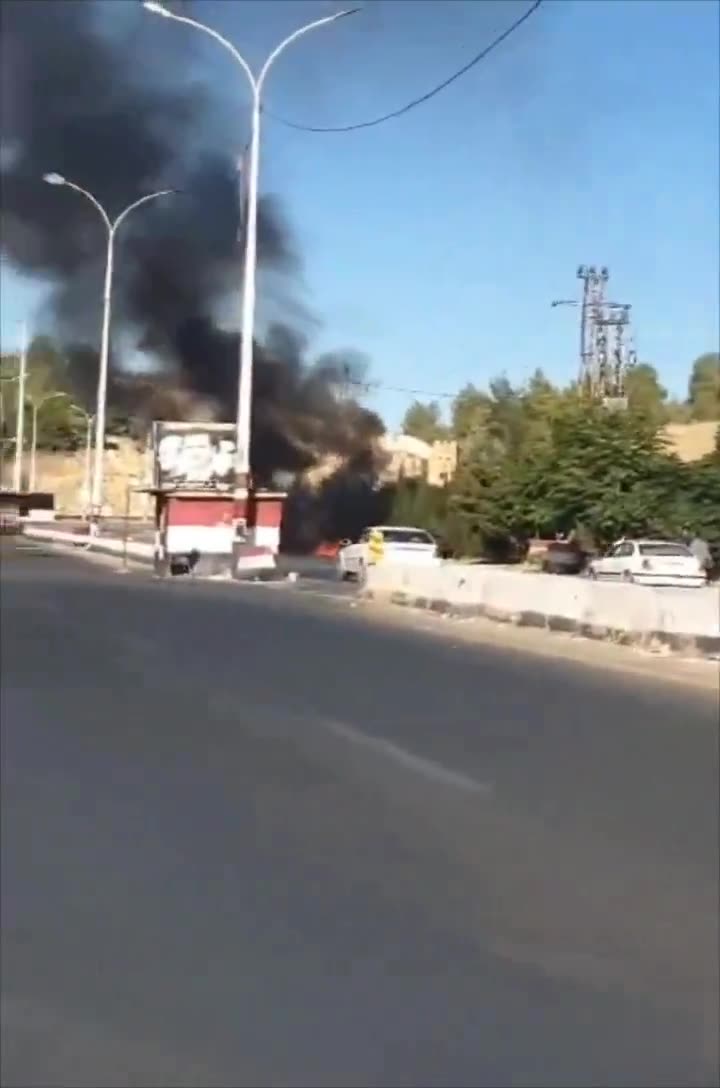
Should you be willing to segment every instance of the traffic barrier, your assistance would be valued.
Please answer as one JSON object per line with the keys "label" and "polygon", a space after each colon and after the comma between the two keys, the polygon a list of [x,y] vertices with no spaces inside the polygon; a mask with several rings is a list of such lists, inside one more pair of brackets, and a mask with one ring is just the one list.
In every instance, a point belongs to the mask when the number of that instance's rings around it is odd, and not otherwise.
{"label": "traffic barrier", "polygon": [[41,508],[36,508],[30,507],[26,515],[22,515],[20,519],[22,523],[45,524],[56,521],[56,514],[54,510],[48,510]]}
{"label": "traffic barrier", "polygon": [[42,528],[35,528],[26,524],[23,531],[23,535],[31,539],[52,543],[70,545],[86,551],[119,556],[126,555],[131,558],[147,562],[152,562],[154,555],[154,545],[150,543],[124,540],[104,537],[92,537],[85,533],[80,534],[61,530]]}
{"label": "traffic barrier", "polygon": [[[35,540],[75,547],[79,550],[96,554],[105,554],[124,557],[150,564],[154,563],[155,553],[154,543],[133,541],[105,537],[91,537],[87,535],[46,528],[39,529],[25,525],[23,535]],[[275,576],[277,567],[275,555],[267,548],[249,545],[241,545],[233,559],[228,562],[228,576],[238,579]]]}
{"label": "traffic barrier", "polygon": [[657,589],[645,586],[598,582],[580,577],[566,577],[498,567],[448,562],[437,568],[404,567],[396,563],[382,562],[368,568],[362,595],[462,618],[480,617],[605,640],[710,657],[720,656],[720,587],[710,586],[700,589]]}
{"label": "traffic barrier", "polygon": [[239,580],[258,577],[265,578],[273,576],[277,573],[276,554],[268,547],[246,544],[241,544],[236,548],[233,560],[233,577]]}

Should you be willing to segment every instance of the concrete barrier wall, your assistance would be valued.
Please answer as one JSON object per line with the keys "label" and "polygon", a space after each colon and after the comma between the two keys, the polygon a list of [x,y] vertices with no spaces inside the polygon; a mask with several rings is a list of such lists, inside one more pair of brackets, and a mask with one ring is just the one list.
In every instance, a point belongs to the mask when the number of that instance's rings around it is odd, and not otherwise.
{"label": "concrete barrier wall", "polygon": [[363,592],[366,596],[390,598],[398,603],[458,616],[477,616],[623,642],[652,646],[665,645],[671,649],[714,656],[720,652],[720,587],[714,586],[701,589],[664,588],[597,582],[585,578],[553,576],[514,569],[448,562],[437,568],[404,567],[387,562],[369,568]]}

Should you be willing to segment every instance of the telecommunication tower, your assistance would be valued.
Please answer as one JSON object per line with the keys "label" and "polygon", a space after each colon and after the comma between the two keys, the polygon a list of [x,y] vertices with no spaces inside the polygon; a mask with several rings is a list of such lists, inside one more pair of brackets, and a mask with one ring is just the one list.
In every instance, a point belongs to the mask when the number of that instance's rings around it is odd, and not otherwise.
{"label": "telecommunication tower", "polygon": [[601,400],[609,407],[626,407],[626,374],[635,362],[635,353],[631,346],[632,342],[630,321],[631,305],[610,301],[606,297],[609,274],[607,267],[579,265],[576,277],[582,281],[582,294],[580,302],[573,300],[558,300],[551,305],[580,305],[580,335],[578,384],[583,393]]}

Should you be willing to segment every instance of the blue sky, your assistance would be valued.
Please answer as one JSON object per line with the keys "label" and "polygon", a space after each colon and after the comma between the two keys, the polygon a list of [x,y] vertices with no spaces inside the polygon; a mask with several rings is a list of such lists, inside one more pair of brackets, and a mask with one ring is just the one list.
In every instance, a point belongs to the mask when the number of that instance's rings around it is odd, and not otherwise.
{"label": "blue sky", "polygon": [[[560,383],[576,375],[576,312],[549,308],[551,299],[576,295],[579,262],[610,266],[612,298],[632,304],[636,345],[641,359],[654,363],[671,392],[684,394],[690,363],[699,353],[718,348],[719,163],[718,128],[720,5],[714,0],[546,0],[538,13],[498,52],[442,94],[404,117],[367,130],[338,135],[296,132],[266,118],[262,146],[262,189],[280,195],[303,259],[302,295],[320,321],[311,350],[351,347],[369,356],[371,380],[389,385],[452,393],[470,380],[481,386],[502,371],[518,383],[539,366]],[[298,123],[351,124],[392,109],[444,78],[529,5],[520,0],[369,0],[362,13],[310,35],[287,50],[267,81],[267,106]],[[194,0],[193,13],[230,35],[254,65],[293,27],[338,7],[323,0]],[[155,40],[186,35],[193,66],[227,102],[238,100],[237,146],[247,133],[247,94],[239,71],[218,46],[191,30],[138,11],[132,18],[155,19]],[[37,289],[4,273],[1,335],[5,345],[15,340],[18,317],[37,301]],[[395,427],[411,397],[382,388],[366,399]]]}

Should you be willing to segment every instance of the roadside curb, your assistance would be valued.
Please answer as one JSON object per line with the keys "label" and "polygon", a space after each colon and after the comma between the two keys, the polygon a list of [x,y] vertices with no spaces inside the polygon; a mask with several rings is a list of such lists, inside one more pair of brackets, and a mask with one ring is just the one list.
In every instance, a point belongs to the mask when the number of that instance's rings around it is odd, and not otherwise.
{"label": "roadside curb", "polygon": [[568,634],[581,638],[631,647],[658,654],[669,654],[720,661],[720,637],[702,636],[662,631],[637,631],[579,622],[566,616],[530,611],[510,612],[482,605],[459,605],[443,599],[415,596],[399,591],[378,591],[365,587],[359,594],[361,598],[383,602],[460,620],[485,619],[498,623]]}

